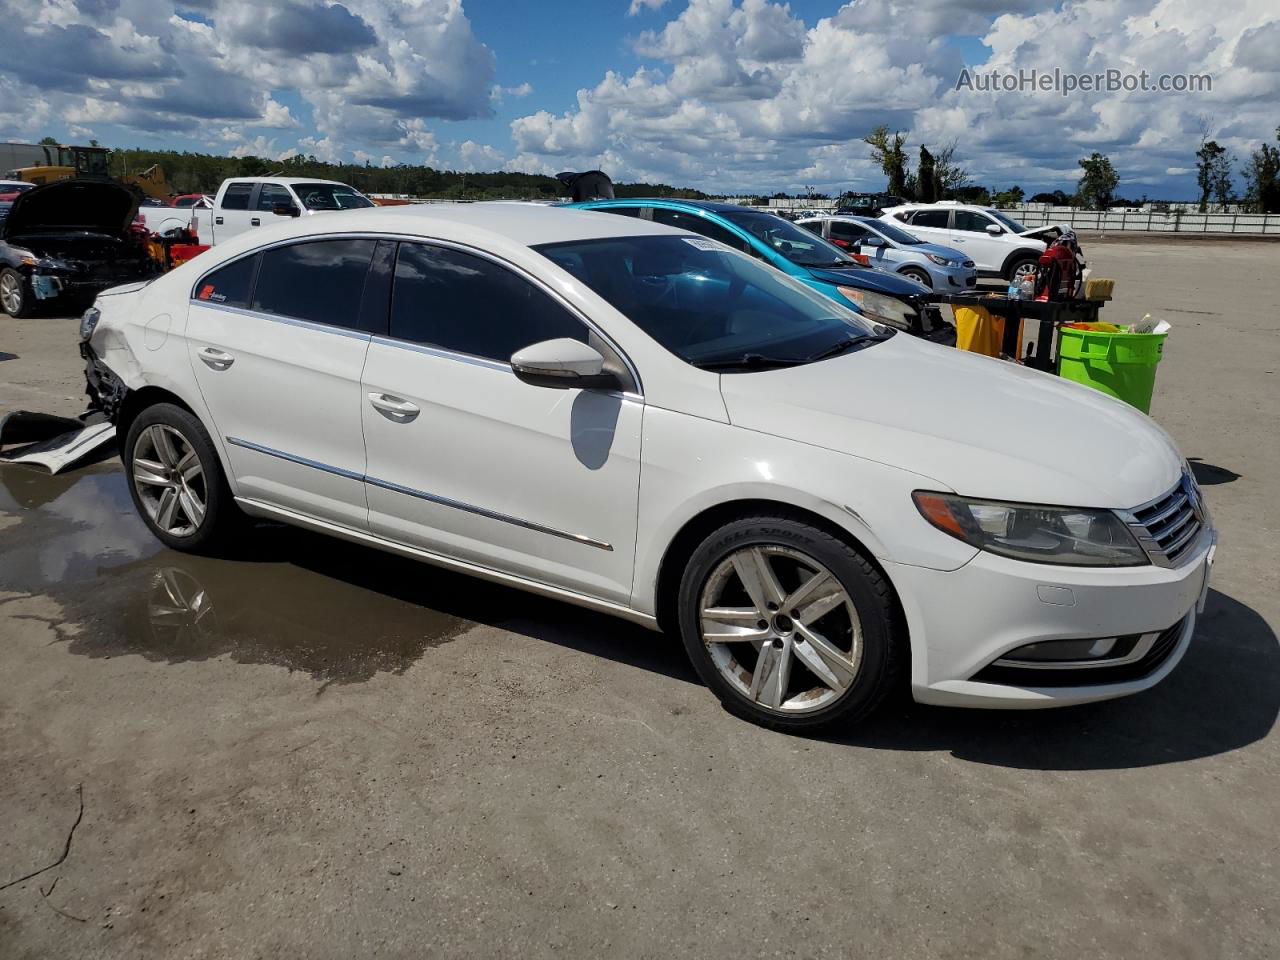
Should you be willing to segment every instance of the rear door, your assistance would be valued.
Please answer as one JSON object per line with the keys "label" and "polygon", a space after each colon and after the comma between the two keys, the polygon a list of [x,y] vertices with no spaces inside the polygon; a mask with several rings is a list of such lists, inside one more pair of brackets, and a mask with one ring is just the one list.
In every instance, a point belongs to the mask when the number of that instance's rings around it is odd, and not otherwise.
{"label": "rear door", "polygon": [[620,356],[548,290],[503,263],[446,246],[401,242],[396,268],[389,336],[373,338],[363,379],[361,408],[368,455],[367,476],[371,531],[388,538],[544,583],[620,603],[629,603],[635,542],[642,402],[634,393],[552,389],[525,384],[512,373],[509,356],[532,343],[563,336],[588,341],[621,364]]}
{"label": "rear door", "polygon": [[362,530],[367,529],[360,381],[372,329],[385,320],[390,244],[380,247],[374,239],[332,239],[292,243],[245,256],[201,279],[193,292],[187,330],[192,367],[236,480],[240,496]]}
{"label": "rear door", "polygon": [[930,242],[947,245],[951,239],[950,218],[952,211],[945,209],[921,209],[914,212],[910,219],[909,232]]}

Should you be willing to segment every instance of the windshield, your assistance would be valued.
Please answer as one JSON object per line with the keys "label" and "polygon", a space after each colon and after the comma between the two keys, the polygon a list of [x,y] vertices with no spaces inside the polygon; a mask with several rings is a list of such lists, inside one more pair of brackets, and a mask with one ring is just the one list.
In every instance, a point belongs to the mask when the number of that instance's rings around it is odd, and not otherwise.
{"label": "windshield", "polygon": [[997,210],[988,208],[984,211],[993,217],[1012,231],[1016,233],[1021,233],[1029,229],[1017,221]]}
{"label": "windshield", "polygon": [[797,265],[805,267],[859,267],[858,263],[845,255],[839,248],[791,222],[776,215],[749,211],[734,211],[722,214],[725,218],[750,233],[769,247]]}
{"label": "windshield", "polygon": [[767,265],[706,238],[687,236],[645,236],[597,239],[542,245],[533,248],[595,291],[662,346],[692,365],[742,369],[807,362],[834,348],[878,333],[878,327],[857,313],[817,293]]}
{"label": "windshield", "polygon": [[373,203],[353,188],[342,184],[311,183],[293,184],[293,189],[308,210],[330,211],[374,207]]}
{"label": "windshield", "polygon": [[903,230],[885,221],[877,220],[863,220],[863,225],[899,244],[906,245],[917,245],[925,242]]}

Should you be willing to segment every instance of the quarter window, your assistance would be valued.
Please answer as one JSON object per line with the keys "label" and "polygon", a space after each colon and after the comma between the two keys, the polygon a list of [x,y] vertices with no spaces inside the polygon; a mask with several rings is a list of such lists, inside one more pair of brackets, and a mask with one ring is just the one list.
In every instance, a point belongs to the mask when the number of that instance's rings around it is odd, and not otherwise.
{"label": "quarter window", "polygon": [[544,340],[566,338],[588,342],[587,327],[544,292],[506,268],[482,258],[452,250],[420,244],[401,243],[395,271],[390,329],[391,337],[506,363],[517,350]]}
{"label": "quarter window", "polygon": [[305,242],[264,251],[253,300],[253,310],[345,328],[360,329],[360,303],[376,241],[361,239],[336,239],[332,240]]}
{"label": "quarter window", "polygon": [[243,257],[220,269],[213,272],[203,279],[196,291],[195,299],[212,304],[244,308],[248,306],[255,273],[259,259],[257,255]]}
{"label": "quarter window", "polygon": [[227,210],[249,210],[249,200],[254,186],[252,183],[238,182],[229,184],[223,196],[221,207]]}

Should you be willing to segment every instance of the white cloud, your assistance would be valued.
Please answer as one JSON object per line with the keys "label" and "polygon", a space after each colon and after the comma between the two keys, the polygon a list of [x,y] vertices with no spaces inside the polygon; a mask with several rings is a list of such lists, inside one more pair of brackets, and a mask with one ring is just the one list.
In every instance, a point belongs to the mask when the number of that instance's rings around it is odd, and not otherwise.
{"label": "white cloud", "polygon": [[459,163],[458,169],[468,172],[491,171],[501,168],[505,158],[502,152],[490,145],[477,143],[471,140],[465,140],[458,149]]}
{"label": "white cloud", "polygon": [[664,6],[667,0],[631,0],[628,10],[628,16],[636,16],[644,10],[657,10]]}
{"label": "white cloud", "polygon": [[[813,24],[803,22],[786,4],[759,0],[693,0],[662,27],[636,36],[633,47],[647,62],[628,75],[609,70],[595,85],[578,90],[576,106],[560,115],[541,109],[512,121],[517,162],[543,169],[602,167],[620,178],[692,183],[712,190],[798,188],[809,183],[824,189],[883,185],[883,175],[869,164],[862,137],[880,122],[907,132],[911,149],[957,142],[961,160],[983,184],[1037,188],[1068,183],[1079,177],[1078,158],[1096,150],[1111,155],[1126,183],[1158,183],[1188,162],[1199,140],[1199,117],[1212,117],[1210,134],[1240,153],[1273,134],[1280,83],[1272,31],[1279,31],[1272,0],[1241,0],[1228,6],[1178,0],[855,0]],[[1147,93],[983,93],[953,89],[963,61],[948,33],[979,33],[992,52],[978,70],[1060,69],[1080,73],[1107,70],[1213,74],[1211,93]]]}

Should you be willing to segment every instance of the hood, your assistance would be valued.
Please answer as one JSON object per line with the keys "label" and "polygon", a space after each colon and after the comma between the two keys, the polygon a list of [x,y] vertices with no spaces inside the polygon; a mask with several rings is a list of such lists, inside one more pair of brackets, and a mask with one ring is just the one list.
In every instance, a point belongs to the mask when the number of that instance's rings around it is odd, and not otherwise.
{"label": "hood", "polygon": [[1036,239],[1048,244],[1070,230],[1066,224],[1051,224],[1022,231],[1018,236]]}
{"label": "hood", "polygon": [[855,268],[807,268],[809,273],[813,278],[826,283],[848,286],[881,293],[897,297],[915,297],[927,293],[928,289],[916,282],[901,276],[872,268]]}
{"label": "hood", "polygon": [[1119,509],[1131,508],[1164,494],[1180,480],[1183,460],[1170,438],[1150,419],[1124,403],[1090,389],[1015,364],[936,345],[899,334],[879,345],[809,365],[721,377],[721,389],[731,423],[742,427],[838,451],[918,473],[922,488],[941,487],[963,495],[1018,502]]}
{"label": "hood", "polygon": [[138,200],[133,192],[119,183],[108,180],[68,179],[44,185],[24,192],[16,198],[0,231],[0,235],[15,235],[34,231],[85,230],[115,235],[123,233],[134,219],[138,206]]}
{"label": "hood", "polygon": [[963,251],[938,244],[927,243],[912,245],[904,245],[900,249],[907,251],[933,254],[947,259],[962,262],[960,263],[971,261],[971,257]]}

